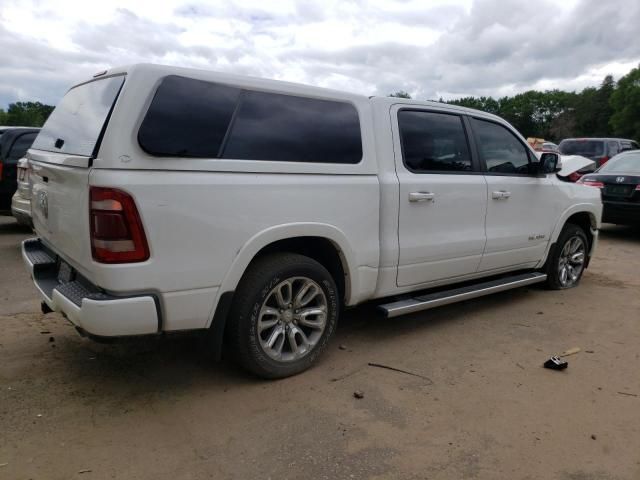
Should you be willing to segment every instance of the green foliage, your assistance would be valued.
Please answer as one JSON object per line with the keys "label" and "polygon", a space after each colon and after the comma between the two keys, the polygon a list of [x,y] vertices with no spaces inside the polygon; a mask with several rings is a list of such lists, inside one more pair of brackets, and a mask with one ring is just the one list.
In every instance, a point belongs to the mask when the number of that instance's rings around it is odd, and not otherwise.
{"label": "green foliage", "polygon": [[586,88],[580,92],[566,92],[558,90],[536,91],[532,90],[509,97],[497,99],[490,97],[467,97],[448,101],[448,103],[480,110],[501,116],[510,122],[526,137],[532,136],[557,141],[569,137],[594,137],[621,136],[640,140],[640,67],[634,69],[616,83],[611,75],[606,75],[599,87]]}
{"label": "green foliage", "polygon": [[40,102],[18,102],[11,103],[6,111],[0,109],[0,125],[13,126],[30,126],[41,127],[53,110],[53,106],[43,104]]}
{"label": "green foliage", "polygon": [[640,65],[619,80],[617,86],[610,97],[610,104],[613,112],[609,123],[616,135],[632,138],[637,140],[640,139]]}

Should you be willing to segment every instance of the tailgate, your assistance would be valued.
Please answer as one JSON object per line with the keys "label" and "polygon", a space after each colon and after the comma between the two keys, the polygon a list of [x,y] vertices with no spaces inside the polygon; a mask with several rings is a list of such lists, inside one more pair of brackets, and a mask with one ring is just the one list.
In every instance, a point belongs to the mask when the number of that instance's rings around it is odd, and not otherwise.
{"label": "tailgate", "polygon": [[[66,164],[58,157],[59,162],[46,162],[41,160],[51,160],[52,153],[30,152],[32,191],[32,216],[35,230],[39,237],[57,253],[65,257],[67,261],[86,274],[86,270],[81,265],[87,266],[91,264],[91,253],[89,233],[88,190],[88,182],[90,169]],[[82,159],[78,157],[70,159],[72,163],[81,163]]]}
{"label": "tailgate", "polygon": [[100,140],[106,129],[111,113],[125,80],[124,74],[100,78],[77,85],[69,90],[48,118],[27,154],[32,168],[32,195],[31,199],[33,223],[37,233],[46,245],[87,276],[87,270],[92,264],[89,231],[89,217],[88,182],[92,158],[96,158],[100,145]]}

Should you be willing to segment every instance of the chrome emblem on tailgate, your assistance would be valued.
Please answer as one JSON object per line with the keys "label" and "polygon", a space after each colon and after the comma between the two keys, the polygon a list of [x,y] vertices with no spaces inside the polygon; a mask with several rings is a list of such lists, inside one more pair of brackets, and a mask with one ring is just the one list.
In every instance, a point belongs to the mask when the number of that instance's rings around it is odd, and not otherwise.
{"label": "chrome emblem on tailgate", "polygon": [[39,190],[38,195],[37,203],[45,218],[46,219],[48,219],[48,196],[46,191],[40,191]]}

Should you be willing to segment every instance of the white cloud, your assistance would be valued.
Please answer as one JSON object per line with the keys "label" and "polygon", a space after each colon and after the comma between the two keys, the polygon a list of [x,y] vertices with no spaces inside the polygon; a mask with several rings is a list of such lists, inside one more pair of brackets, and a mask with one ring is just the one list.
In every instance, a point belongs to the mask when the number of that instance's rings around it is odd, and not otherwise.
{"label": "white cloud", "polygon": [[195,67],[289,80],[370,94],[385,94],[402,89],[420,98],[453,97],[467,95],[507,95],[533,88],[579,89],[598,84],[607,73],[621,76],[640,61],[640,43],[635,32],[640,21],[640,4],[635,0],[573,0],[565,2],[504,0],[272,0],[188,0],[159,2],[155,0],[104,0],[98,3],[75,0],[3,0],[0,20],[0,107],[17,100],[38,100],[55,104],[69,86],[107,67],[143,61]]}

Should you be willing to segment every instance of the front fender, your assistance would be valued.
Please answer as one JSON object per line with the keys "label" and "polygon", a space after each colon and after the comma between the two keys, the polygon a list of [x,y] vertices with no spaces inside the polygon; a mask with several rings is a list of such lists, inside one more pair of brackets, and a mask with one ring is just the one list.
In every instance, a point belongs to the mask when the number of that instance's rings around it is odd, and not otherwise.
{"label": "front fender", "polygon": [[539,264],[539,266],[544,265],[552,247],[557,241],[564,226],[570,217],[578,213],[588,213],[591,220],[591,228],[595,231],[599,230],[601,226],[602,208],[602,204],[586,203],[578,203],[570,206],[561,214],[552,231],[544,257]]}

